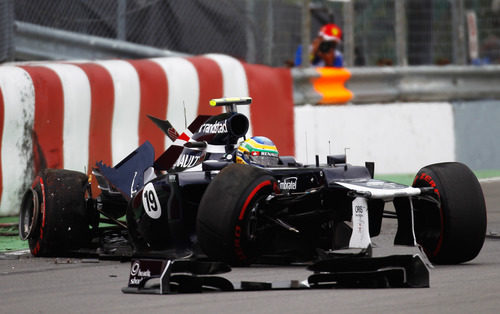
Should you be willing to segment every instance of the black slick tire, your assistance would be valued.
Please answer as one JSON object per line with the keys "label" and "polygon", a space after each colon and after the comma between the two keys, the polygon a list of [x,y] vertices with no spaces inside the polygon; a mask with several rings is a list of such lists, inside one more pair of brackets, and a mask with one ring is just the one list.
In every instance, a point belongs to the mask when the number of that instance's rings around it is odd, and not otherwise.
{"label": "black slick tire", "polygon": [[479,254],[485,239],[487,216],[485,202],[481,187],[476,177],[466,165],[456,162],[449,162],[430,165],[423,168],[417,173],[413,183],[413,187],[434,187],[434,197],[440,205],[429,201],[419,200],[414,200],[415,216],[415,234],[418,242],[424,249],[430,261],[437,264],[457,264],[472,260]]}
{"label": "black slick tire", "polygon": [[209,258],[230,263],[234,265],[245,265],[250,263],[259,256],[259,241],[266,241],[255,234],[257,221],[256,205],[274,191],[276,182],[273,177],[263,170],[252,166],[234,164],[224,168],[214,179],[206,189],[200,203],[197,216],[197,234],[200,247]]}
{"label": "black slick tire", "polygon": [[40,213],[37,218],[36,227],[32,235],[28,240],[31,253],[35,256],[63,256],[70,255],[69,250],[85,247],[89,245],[91,236],[90,227],[90,219],[87,211],[85,197],[88,190],[88,179],[86,175],[79,172],[61,169],[45,169],[40,172],[33,182],[31,193],[36,192],[39,203]]}

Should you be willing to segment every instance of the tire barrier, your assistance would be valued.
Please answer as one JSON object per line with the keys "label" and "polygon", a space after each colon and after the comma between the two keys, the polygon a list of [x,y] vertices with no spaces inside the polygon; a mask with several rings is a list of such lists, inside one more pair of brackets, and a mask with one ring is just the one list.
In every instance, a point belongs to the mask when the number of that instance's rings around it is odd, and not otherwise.
{"label": "tire barrier", "polygon": [[273,139],[282,154],[294,155],[294,118],[291,75],[289,69],[277,69],[264,66],[247,64],[226,55],[210,54],[186,58],[175,57],[138,60],[114,60],[90,62],[47,62],[0,66],[0,134],[1,138],[0,183],[0,216],[16,214],[24,191],[30,185],[35,173],[44,168],[62,168],[87,172],[100,160],[113,166],[146,140],[152,143],[158,157],[171,142],[146,116],[150,115],[169,120],[178,130],[182,130],[199,114],[217,114],[221,107],[212,108],[207,104],[211,98],[250,96],[254,100],[252,106],[241,106],[237,109],[250,119],[249,135],[266,135]]}

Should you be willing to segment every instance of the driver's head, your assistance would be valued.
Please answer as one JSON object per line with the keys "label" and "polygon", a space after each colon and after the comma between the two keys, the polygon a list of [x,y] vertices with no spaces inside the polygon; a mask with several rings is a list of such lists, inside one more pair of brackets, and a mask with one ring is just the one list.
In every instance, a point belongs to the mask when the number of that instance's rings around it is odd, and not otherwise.
{"label": "driver's head", "polygon": [[258,166],[263,167],[275,166],[278,165],[279,155],[278,151],[275,145],[269,138],[261,136],[255,136],[246,140],[240,144],[237,150],[236,157],[236,162],[241,164],[245,164]]}

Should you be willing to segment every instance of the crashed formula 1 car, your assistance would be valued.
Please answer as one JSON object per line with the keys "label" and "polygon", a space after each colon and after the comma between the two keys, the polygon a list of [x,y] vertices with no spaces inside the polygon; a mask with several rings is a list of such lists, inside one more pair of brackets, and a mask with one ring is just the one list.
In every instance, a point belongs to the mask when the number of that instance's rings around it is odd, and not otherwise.
{"label": "crashed formula 1 car", "polygon": [[[466,262],[476,257],[485,241],[486,211],[484,197],[478,180],[467,166],[454,162],[429,165],[418,171],[412,186],[374,179],[374,164],[369,162],[362,166],[348,164],[344,155],[328,155],[324,164],[317,157],[314,165],[302,165],[291,156],[279,156],[275,145],[265,137],[244,138],[249,126],[248,118],[236,111],[237,106],[251,104],[251,98],[226,98],[211,100],[211,106],[226,106],[226,112],[215,116],[200,116],[179,136],[169,122],[149,117],[175,142],[155,161],[153,147],[147,141],[113,168],[99,162],[93,170],[100,192],[97,197],[93,197],[91,186],[95,181],[83,173],[59,169],[45,169],[36,177],[31,188],[25,193],[20,210],[20,237],[29,241],[31,253],[36,256],[54,256],[97,251],[101,256],[133,254],[129,284],[124,292],[150,292],[163,293],[211,290],[248,290],[278,288],[301,288],[342,285],[347,286],[429,286],[428,272],[422,255],[371,257],[372,238],[380,234],[383,217],[397,219],[398,224],[394,244],[422,248],[431,263],[452,264]],[[304,282],[273,287],[265,283],[244,282],[235,284],[215,275],[229,271],[229,265],[248,265],[254,263],[288,263],[316,261],[308,267],[315,273]],[[393,202],[395,211],[384,210],[385,202]],[[146,285],[149,279],[160,280],[159,285]]]}

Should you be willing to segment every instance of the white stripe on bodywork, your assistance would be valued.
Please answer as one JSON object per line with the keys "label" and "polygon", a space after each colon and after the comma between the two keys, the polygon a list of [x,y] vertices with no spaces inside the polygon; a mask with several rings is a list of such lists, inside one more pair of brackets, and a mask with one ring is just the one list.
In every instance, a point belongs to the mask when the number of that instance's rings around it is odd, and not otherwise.
{"label": "white stripe on bodywork", "polygon": [[90,86],[88,78],[83,70],[75,65],[65,64],[48,64],[43,66],[51,69],[59,76],[62,85],[64,104],[63,145],[63,168],[76,171],[85,172],[88,168],[89,144],[89,132],[91,107]]}
{"label": "white stripe on bodywork", "polygon": [[[387,185],[384,185],[379,188],[371,187],[360,185],[354,183],[340,182],[335,182],[335,183],[344,187],[351,190],[361,193],[369,193],[368,198],[375,199],[391,200],[397,197],[403,197],[413,196],[421,194],[421,190],[418,188],[410,187],[388,188],[387,189]],[[384,183],[383,181],[374,180],[374,181]]]}
{"label": "white stripe on bodywork", "polygon": [[111,139],[112,137],[112,164],[115,165],[138,147],[139,143],[138,129],[140,108],[140,86],[138,74],[135,69],[129,62],[118,60],[112,60],[108,61],[101,61],[96,63],[106,68],[112,77],[114,89],[114,106]]}
{"label": "white stripe on bodywork", "polygon": [[33,159],[32,136],[31,132],[33,128],[34,119],[35,95],[33,83],[28,73],[21,68],[6,66],[0,66],[0,87],[3,96],[4,110],[4,117],[3,132],[1,145],[2,185],[3,189],[0,204],[0,216],[17,214],[23,193],[29,186],[33,177],[33,170],[32,163]]}
{"label": "white stripe on bodywork", "polygon": [[352,202],[352,232],[349,244],[349,248],[368,248],[371,242],[369,231],[369,224],[368,209],[367,200],[362,197],[356,197]]}
{"label": "white stripe on bodywork", "polygon": [[[245,97],[250,96],[249,94],[248,83],[245,70],[241,62],[236,59],[226,55],[216,54],[207,54],[206,57],[211,59],[217,63],[221,70],[223,78],[223,97]],[[237,106],[237,111],[245,115],[250,121],[247,137],[251,137],[253,133],[252,130],[252,124],[250,112],[250,105],[245,105]]]}
{"label": "white stripe on bodywork", "polygon": [[[174,128],[181,130],[187,129],[187,126],[197,117],[199,97],[199,79],[197,71],[193,64],[184,58],[175,57],[152,59],[151,60],[159,64],[166,74],[168,90],[168,102],[166,119],[171,123]],[[165,143],[166,147],[170,142],[167,137]]]}
{"label": "white stripe on bodywork", "polygon": [[207,145],[206,149],[205,149],[207,153],[215,153],[224,154],[226,153],[226,149],[224,145],[215,145],[207,144]]}

